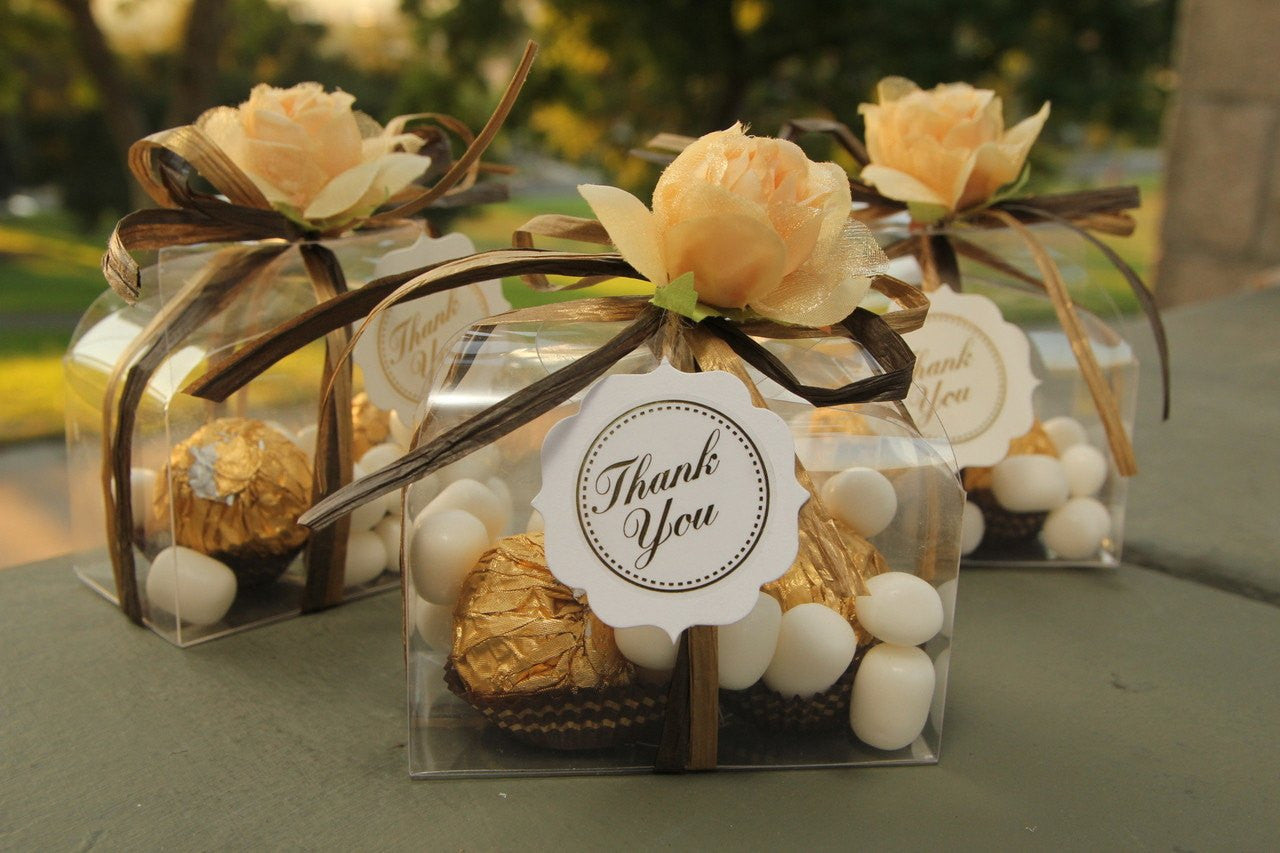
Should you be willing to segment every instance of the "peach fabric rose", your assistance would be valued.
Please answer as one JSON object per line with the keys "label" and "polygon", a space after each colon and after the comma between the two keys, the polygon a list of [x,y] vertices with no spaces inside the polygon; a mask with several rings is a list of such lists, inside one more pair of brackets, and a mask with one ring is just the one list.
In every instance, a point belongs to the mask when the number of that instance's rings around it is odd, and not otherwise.
{"label": "peach fabric rose", "polygon": [[296,220],[333,227],[367,215],[423,174],[430,163],[430,158],[416,154],[423,141],[413,134],[388,134],[372,120],[353,111],[354,97],[340,90],[328,94],[318,83],[302,83],[285,90],[259,84],[238,108],[221,107],[203,114],[197,124],[254,183],[275,208]]}
{"label": "peach fabric rose", "polygon": [[720,308],[748,308],[763,316],[788,323],[817,326],[835,323],[851,313],[868,290],[870,277],[887,269],[887,261],[868,228],[849,218],[851,199],[846,173],[836,164],[811,162],[797,145],[784,140],[748,136],[739,123],[726,130],[711,133],[690,144],[664,171],[653,193],[652,212],[635,196],[613,186],[583,185],[578,188],[624,258],[659,288],[691,271],[700,302]]}
{"label": "peach fabric rose", "polygon": [[1030,149],[1048,117],[1050,106],[1047,101],[1037,114],[1005,131],[1001,99],[990,90],[975,88],[965,83],[942,84],[926,92],[905,78],[889,77],[878,83],[878,104],[861,104],[858,111],[864,118],[870,163],[861,171],[861,178],[885,196],[900,201],[929,205],[951,212],[987,201],[1002,187],[1018,178]]}

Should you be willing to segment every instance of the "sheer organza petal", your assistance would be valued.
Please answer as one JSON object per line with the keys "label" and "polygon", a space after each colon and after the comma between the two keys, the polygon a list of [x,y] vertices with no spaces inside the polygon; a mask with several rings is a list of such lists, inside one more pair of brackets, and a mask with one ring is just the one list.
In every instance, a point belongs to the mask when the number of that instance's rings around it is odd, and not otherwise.
{"label": "sheer organza petal", "polygon": [[847,220],[837,232],[824,234],[808,263],[785,277],[778,288],[752,301],[751,308],[766,316],[789,323],[825,325],[837,321],[849,314],[865,294],[871,276],[884,273],[888,267],[888,261],[869,229],[856,220]]}

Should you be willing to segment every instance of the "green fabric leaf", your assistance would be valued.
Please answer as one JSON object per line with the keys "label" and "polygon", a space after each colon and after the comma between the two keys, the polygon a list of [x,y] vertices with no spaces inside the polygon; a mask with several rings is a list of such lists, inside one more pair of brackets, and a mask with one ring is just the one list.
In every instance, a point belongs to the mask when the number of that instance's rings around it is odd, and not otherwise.
{"label": "green fabric leaf", "polygon": [[682,275],[668,284],[657,289],[650,303],[698,322],[708,317],[722,316],[721,312],[698,301],[698,293],[694,287],[694,275],[690,272]]}
{"label": "green fabric leaf", "polygon": [[944,218],[949,212],[947,206],[921,202],[908,202],[907,207],[913,221],[922,224],[932,224]]}

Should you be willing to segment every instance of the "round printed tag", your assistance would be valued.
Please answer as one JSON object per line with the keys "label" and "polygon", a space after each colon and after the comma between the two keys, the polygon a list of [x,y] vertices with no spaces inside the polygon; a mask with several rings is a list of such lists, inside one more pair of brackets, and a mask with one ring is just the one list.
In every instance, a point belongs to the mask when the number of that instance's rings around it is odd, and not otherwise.
{"label": "round printed tag", "polygon": [[[502,297],[500,282],[492,281],[456,288],[394,306],[378,314],[367,331],[356,343],[354,359],[361,369],[367,391],[373,403],[381,408],[395,410],[406,423],[410,422],[444,356],[443,347],[453,336],[475,322],[509,307]],[[380,259],[374,273],[375,278],[473,254],[475,245],[465,235],[454,233],[438,238],[423,235],[411,246],[388,253]]]}
{"label": "round printed tag", "polygon": [[761,585],[784,574],[797,552],[797,514],[809,495],[794,478],[795,452],[788,427],[780,417],[754,406],[740,381],[726,372],[684,373],[665,363],[650,374],[607,377],[587,394],[579,413],[556,425],[542,447],[543,487],[533,503],[545,518],[547,565],[565,585],[585,590],[593,611],[614,628],[657,624],[674,637],[689,626],[729,624],[748,615]]}
{"label": "round printed tag", "polygon": [[924,391],[924,399],[934,410],[946,430],[960,467],[993,465],[1005,457],[1011,440],[1027,432],[1033,424],[1032,394],[1038,382],[1031,369],[1029,341],[1020,328],[1006,321],[995,303],[982,295],[958,294],[945,285],[929,295],[931,305],[923,327],[903,336],[917,356],[914,380]]}

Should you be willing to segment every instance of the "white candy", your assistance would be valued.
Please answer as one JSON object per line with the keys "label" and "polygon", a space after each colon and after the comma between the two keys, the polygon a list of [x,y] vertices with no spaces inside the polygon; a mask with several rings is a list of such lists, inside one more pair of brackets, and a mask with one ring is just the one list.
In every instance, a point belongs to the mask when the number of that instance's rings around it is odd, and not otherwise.
{"label": "white candy", "polygon": [[[387,511],[387,504],[384,497],[376,497],[356,507],[349,515],[351,532],[367,531],[372,529],[384,516]],[[367,472],[361,464],[355,462],[352,467],[352,475],[353,481],[366,476]]]}
{"label": "white candy", "polygon": [[783,614],[774,654],[763,676],[764,683],[771,689],[786,696],[809,696],[826,690],[836,682],[852,662],[856,649],[856,637],[852,627],[839,613],[821,604],[807,603],[794,607]]}
{"label": "white candy", "polygon": [[409,486],[409,500],[408,509],[410,518],[416,518],[429,503],[441,492],[441,481],[437,474],[433,472],[424,476]]}
{"label": "white candy", "polygon": [[855,735],[866,744],[881,750],[896,750],[909,746],[920,734],[928,718],[937,676],[929,656],[917,647],[887,644],[874,645],[865,655],[855,676],[850,703],[850,724]]}
{"label": "white candy", "polygon": [[313,457],[315,452],[318,430],[317,426],[313,424],[304,427],[295,434],[288,434],[300,448],[304,450],[308,457]]}
{"label": "white candy", "polygon": [[614,635],[619,651],[631,662],[643,668],[659,671],[667,671],[673,669],[676,661],[678,646],[663,629],[653,626],[637,626],[614,629]]}
{"label": "white candy", "polygon": [[448,653],[451,649],[453,632],[453,607],[436,605],[415,596],[413,600],[414,612],[414,622],[417,632],[432,650]]}
{"label": "white candy", "polygon": [[393,463],[403,455],[403,450],[397,445],[393,443],[382,443],[369,448],[357,462],[363,470],[370,473],[377,471]]}
{"label": "white candy", "polygon": [[157,472],[151,469],[143,467],[133,467],[131,471],[130,481],[131,497],[130,501],[134,527],[146,527],[147,521],[151,515],[154,498]]}
{"label": "white candy", "polygon": [[350,514],[350,531],[355,532],[370,531],[386,515],[387,505],[384,497],[376,497],[356,507]]}
{"label": "white candy", "polygon": [[957,585],[957,580],[953,578],[940,584],[937,588],[937,592],[942,603],[944,618],[940,632],[943,636],[951,637],[953,632]]}
{"label": "white candy", "polygon": [[402,490],[396,489],[382,496],[381,500],[383,501],[384,513],[390,515],[400,516],[401,508]]}
{"label": "white candy", "polygon": [[413,428],[405,424],[395,409],[390,411],[389,420],[389,427],[391,436],[394,442],[400,446],[403,450],[407,450],[411,442],[412,438]]}
{"label": "white candy", "polygon": [[398,564],[402,541],[402,525],[399,517],[390,516],[385,518],[375,526],[373,532],[377,534],[381,540],[387,556],[387,563],[386,568],[394,571],[398,570]]}
{"label": "white candy", "polygon": [[1076,497],[1066,502],[1063,506],[1049,514],[1045,521],[1042,532],[1044,544],[1059,557],[1070,560],[1081,560],[1094,557],[1106,536],[1110,533],[1111,519],[1106,507],[1094,498],[1086,497]]}
{"label": "white candy", "polygon": [[856,596],[856,609],[858,620],[868,632],[884,642],[908,646],[924,644],[941,630],[944,620],[943,606],[937,591],[925,580],[907,572],[891,571],[868,578],[865,584],[870,594]]}
{"label": "white candy", "polygon": [[1088,441],[1084,427],[1076,419],[1066,416],[1058,416],[1043,422],[1042,427],[1049,437],[1059,455],[1063,454],[1068,448]]}
{"label": "white candy", "polygon": [[1068,483],[1069,491],[1072,497],[1090,497],[1096,495],[1101,489],[1106,480],[1108,472],[1108,463],[1106,457],[1099,449],[1087,444],[1077,444],[1062,452],[1060,459]]}
{"label": "white candy", "polygon": [[992,468],[992,493],[1002,508],[1015,512],[1039,512],[1053,510],[1065,503],[1069,496],[1067,481],[1063,467],[1057,458],[1048,455],[1033,454],[1009,456]]}
{"label": "white candy", "polygon": [[448,509],[460,509],[466,511],[482,521],[488,531],[489,542],[495,541],[504,534],[509,519],[507,511],[502,502],[487,486],[472,479],[461,479],[447,485],[422,511],[416,518]]}
{"label": "white candy", "polygon": [[496,473],[500,460],[500,452],[495,445],[490,444],[480,448],[439,470],[442,479],[447,483],[468,479],[482,482]]}
{"label": "white candy", "polygon": [[504,520],[503,531],[505,533],[506,522],[510,520],[514,514],[514,503],[511,491],[505,480],[497,476],[491,476],[483,482],[498,500],[502,507]]}
{"label": "white candy", "polygon": [[718,627],[717,634],[719,686],[724,689],[739,690],[747,688],[759,681],[768,667],[775,652],[782,621],[781,607],[773,597],[761,591],[756,604],[748,615],[738,622]]}
{"label": "white candy", "polygon": [[544,532],[545,528],[545,521],[542,515],[538,510],[534,509],[531,512],[525,527],[526,533],[537,533]]}
{"label": "white candy", "polygon": [[491,540],[485,526],[478,518],[461,509],[444,509],[436,512],[426,512],[415,521],[410,546],[410,568],[417,593],[431,603],[451,606],[457,599],[462,581],[489,547]]}
{"label": "white candy", "polygon": [[892,520],[897,508],[897,495],[890,481],[877,471],[867,468],[851,468],[833,475],[823,486],[821,493],[822,501],[834,516],[850,526],[861,536],[870,538],[884,530]]}
{"label": "white candy", "polygon": [[383,573],[388,561],[387,552],[380,535],[372,529],[349,533],[345,564],[344,585],[348,588],[362,585],[373,580]]}
{"label": "white candy", "polygon": [[972,553],[980,545],[985,533],[985,522],[980,508],[971,501],[966,501],[962,513],[960,544],[960,552],[963,557]]}
{"label": "white candy", "polygon": [[146,581],[146,594],[149,605],[176,616],[186,623],[200,626],[216,624],[225,616],[236,596],[237,582],[233,571],[218,560],[182,546],[171,546],[161,551],[152,562]]}

